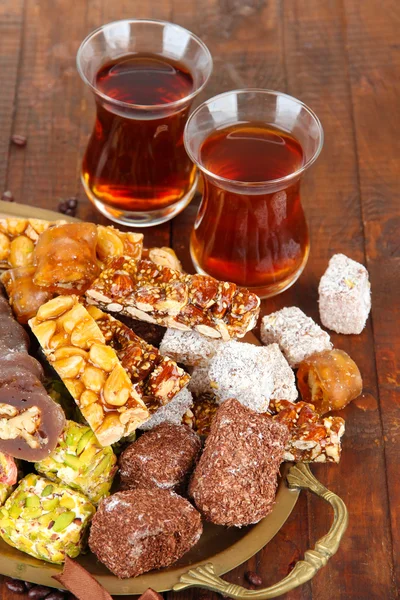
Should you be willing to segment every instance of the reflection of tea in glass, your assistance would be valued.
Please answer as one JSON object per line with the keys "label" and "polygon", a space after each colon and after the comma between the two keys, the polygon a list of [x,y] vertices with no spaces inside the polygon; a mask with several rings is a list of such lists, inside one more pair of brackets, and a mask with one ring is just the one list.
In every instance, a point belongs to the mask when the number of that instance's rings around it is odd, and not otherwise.
{"label": "reflection of tea in glass", "polygon": [[[270,182],[291,175],[304,165],[302,145],[293,135],[274,126],[257,121],[240,123],[216,129],[201,144],[198,151],[198,159],[203,168],[214,176],[229,180],[236,186],[234,190],[213,178],[204,175],[204,195],[192,236],[191,249],[194,261],[202,271],[219,279],[233,281],[241,285],[253,288],[264,288],[291,279],[303,266],[308,254],[309,245],[308,230],[300,200],[298,179],[288,182],[277,191],[264,190],[260,193],[249,193],[252,183]],[[251,185],[241,187],[246,182]]]}
{"label": "reflection of tea in glass", "polygon": [[[112,104],[103,104],[101,99],[97,99],[97,113],[96,124],[88,145],[83,163],[83,176],[87,186],[94,197],[109,206],[129,211],[144,211],[166,207],[178,201],[188,193],[195,181],[196,170],[185,151],[183,143],[183,131],[188,115],[189,105],[185,104],[172,112],[162,113],[155,118],[132,118],[131,114],[113,110]],[[98,70],[94,83],[97,90],[109,98],[132,105],[162,107],[185,98],[193,92],[194,88],[192,75],[184,65],[162,56],[143,53],[125,55],[106,63]]]}

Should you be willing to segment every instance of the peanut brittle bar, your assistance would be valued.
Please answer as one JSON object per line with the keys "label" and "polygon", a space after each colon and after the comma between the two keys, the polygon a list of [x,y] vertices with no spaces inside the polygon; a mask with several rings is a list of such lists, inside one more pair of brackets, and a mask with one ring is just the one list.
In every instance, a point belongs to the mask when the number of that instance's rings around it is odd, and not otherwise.
{"label": "peanut brittle bar", "polygon": [[160,354],[159,350],[147,343],[139,337],[127,326],[110,315],[93,306],[88,306],[87,310],[96,322],[102,333],[108,345],[115,349],[118,358],[131,379],[135,389],[146,405],[150,413],[154,413],[159,408],[169,403],[180,390],[186,386],[191,377],[171,359]]}
{"label": "peanut brittle bar", "polygon": [[149,417],[149,413],[113,348],[106,344],[105,337],[95,321],[76,296],[59,296],[42,305],[35,317],[28,322],[39,341],[48,360],[59,375],[76,402],[83,415],[103,446],[109,445],[128,435]]}
{"label": "peanut brittle bar", "polygon": [[233,337],[241,337],[255,326],[259,312],[260,300],[258,296],[243,288],[238,288],[235,284],[218,281],[210,277],[201,275],[189,275],[167,267],[161,267],[149,260],[136,261],[127,257],[112,258],[98,278],[86,292],[87,301],[107,311],[119,313],[152,323],[186,331],[193,329],[206,336],[227,340]]}
{"label": "peanut brittle bar", "polygon": [[276,413],[272,418],[287,426],[290,432],[289,440],[285,447],[284,460],[298,462],[331,462],[338,463],[341,455],[341,439],[345,430],[345,421],[340,417],[333,416],[321,418],[312,405],[304,402],[293,403],[284,400],[274,401],[270,408]]}

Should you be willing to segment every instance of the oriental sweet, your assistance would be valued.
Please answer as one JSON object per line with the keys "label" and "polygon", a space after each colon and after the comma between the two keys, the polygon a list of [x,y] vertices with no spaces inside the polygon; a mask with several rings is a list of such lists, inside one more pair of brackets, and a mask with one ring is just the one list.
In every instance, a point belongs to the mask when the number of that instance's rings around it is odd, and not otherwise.
{"label": "oriental sweet", "polygon": [[123,256],[110,261],[99,277],[86,292],[88,301],[110,312],[119,313],[152,323],[186,331],[193,329],[204,335],[218,339],[228,339],[232,337],[241,337],[255,326],[259,312],[260,300],[256,295],[235,285],[218,281],[210,277],[199,275],[188,275],[168,267],[160,267],[150,260],[136,261]]}
{"label": "oriental sweet", "polygon": [[0,506],[2,506],[6,500],[8,496],[13,492],[13,486],[17,483],[18,475],[18,468],[16,463],[14,459],[10,455],[0,452]]}
{"label": "oriental sweet", "polygon": [[33,251],[39,237],[42,233],[52,226],[66,223],[62,220],[51,222],[39,219],[31,219],[13,218],[0,218],[0,269],[32,266],[33,262]]}
{"label": "oriental sweet", "polygon": [[156,411],[152,413],[150,418],[142,424],[140,425],[140,429],[145,431],[150,430],[162,423],[172,423],[177,425],[181,423],[185,416],[193,405],[193,398],[191,393],[186,386],[179,392],[166,404],[159,407]]}
{"label": "oriental sweet", "polygon": [[332,346],[329,335],[320,328],[311,318],[306,316],[298,307],[286,307],[278,311],[263,317],[260,331],[262,343],[267,344],[277,343],[288,362],[292,368],[296,368],[300,362],[312,354],[326,350],[330,350]]}
{"label": "oriental sweet", "polygon": [[40,306],[52,298],[53,294],[46,289],[38,286],[33,283],[33,278],[36,271],[36,267],[33,266],[29,267],[22,267],[6,270],[0,278],[5,288],[9,298],[9,302],[18,321],[23,324],[27,323],[29,319],[35,316]]}
{"label": "oriental sweet", "polygon": [[336,254],[330,259],[328,268],[322,277],[319,284],[319,308],[321,320],[324,326],[338,333],[349,334],[359,334],[364,329],[371,307],[371,294],[369,278],[367,269],[361,264],[341,254]]}
{"label": "oriental sweet", "polygon": [[60,563],[64,562],[66,555],[74,557],[79,555],[85,544],[86,533],[90,520],[95,512],[95,508],[85,496],[62,485],[56,484],[35,474],[30,474],[20,481],[19,485],[0,510],[0,534],[4,541],[10,545],[39,559],[54,563]]}
{"label": "oriental sweet", "polygon": [[34,257],[36,269],[33,281],[35,285],[44,288],[51,293],[66,294],[76,293],[81,295],[85,291],[100,272],[99,264],[96,256],[97,236],[97,230],[96,225],[89,223],[70,223],[49,228],[40,236],[35,249]]}
{"label": "oriental sweet", "polygon": [[123,367],[129,375],[135,390],[143,400],[151,414],[160,407],[168,404],[180,390],[186,386],[190,377],[184,370],[177,366],[174,361],[167,357],[163,357],[157,349],[140,338],[127,326],[110,315],[93,306],[88,306],[87,310],[93,318],[104,336],[106,343],[114,349]]}
{"label": "oriental sweet", "polygon": [[284,400],[274,402],[273,408],[275,413],[272,419],[287,426],[290,432],[290,436],[285,448],[284,461],[305,462],[331,462],[338,463],[342,454],[341,439],[345,430],[345,422],[340,416],[322,417],[314,410],[313,405],[303,402],[293,403]]}
{"label": "oriental sweet", "polygon": [[103,446],[107,446],[134,432],[139,425],[148,419],[149,413],[118,358],[114,349],[107,344],[104,335],[95,321],[76,296],[60,296],[44,304],[39,310],[36,317],[29,322],[31,329],[39,341],[47,359],[62,379],[97,438]]}
{"label": "oriental sweet", "polygon": [[52,481],[60,482],[86,495],[93,504],[98,504],[102,498],[108,495],[117,469],[116,464],[117,460],[111,447],[103,448],[97,440],[93,432],[89,427],[68,420],[66,425],[58,440],[57,446],[49,456],[35,464],[36,471]]}
{"label": "oriental sweet", "polygon": [[201,447],[200,439],[188,426],[164,423],[145,433],[125,450],[119,460],[122,489],[151,488],[157,487],[174,491],[178,493],[184,493],[187,480],[197,460]]}
{"label": "oriental sweet", "polygon": [[219,408],[211,426],[211,431],[206,441],[204,451],[193,474],[189,488],[189,494],[193,499],[197,508],[202,512],[206,519],[216,524],[239,527],[256,523],[270,513],[273,507],[276,492],[278,471],[284,455],[284,449],[289,436],[288,428],[245,407],[236,400],[230,399],[223,403]]}
{"label": "oriental sweet", "polygon": [[297,374],[298,385],[303,400],[313,404],[317,413],[322,415],[332,410],[340,410],[361,394],[362,388],[362,380],[360,372],[355,362],[344,351],[336,349],[312,355],[300,364]]}
{"label": "oriental sweet", "polygon": [[188,501],[172,492],[155,487],[151,489],[138,489],[116,493],[102,502],[92,522],[89,540],[90,549],[105,566],[119,578],[135,577],[143,573],[171,565],[180,558],[196,544],[202,534],[202,527],[200,515]]}
{"label": "oriental sweet", "polygon": [[219,404],[233,397],[246,406],[257,412],[266,412],[271,399],[286,398],[290,400],[295,400],[298,394],[295,385],[295,380],[293,372],[276,344],[271,345],[265,348],[249,344],[231,341],[223,345],[211,360],[208,369],[208,377],[210,381],[210,389],[204,389],[204,392],[213,391]]}
{"label": "oriental sweet", "polygon": [[184,331],[168,328],[160,344],[160,353],[171,358],[177,362],[185,365],[194,367],[201,366],[207,366],[211,359],[221,347],[223,343],[221,340],[208,337],[200,334],[195,331]]}

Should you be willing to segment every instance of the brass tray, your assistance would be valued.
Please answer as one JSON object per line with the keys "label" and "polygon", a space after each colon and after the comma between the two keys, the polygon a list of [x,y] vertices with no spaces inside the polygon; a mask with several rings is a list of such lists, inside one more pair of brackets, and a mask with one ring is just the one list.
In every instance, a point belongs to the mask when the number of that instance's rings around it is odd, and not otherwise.
{"label": "brass tray", "polygon": [[[112,595],[142,594],[149,586],[160,592],[171,590],[177,591],[191,587],[200,587],[219,592],[226,596],[239,599],[253,597],[259,600],[276,597],[291,590],[312,578],[336,551],[347,526],[347,510],[342,500],[323,486],[312,474],[308,466],[301,464],[293,466],[286,464],[282,468],[274,509],[271,514],[254,526],[242,528],[226,528],[205,523],[203,535],[197,545],[179,561],[170,567],[148,573],[133,579],[120,580],[113,575],[90,554],[80,556],[79,561]],[[255,590],[247,590],[243,587],[225,582],[219,577],[244,562],[264,547],[282,527],[296,504],[300,489],[308,489],[328,501],[334,509],[334,521],[329,533],[318,541],[314,550],[307,551],[303,560],[298,562],[288,576],[270,588]],[[62,567],[38,560],[13,548],[0,540],[0,570],[1,574],[48,586],[62,587],[51,577],[61,572]],[[14,216],[32,218],[76,220],[56,212],[18,204],[12,204],[0,201],[0,216]],[[245,337],[247,342],[260,344],[251,333]]]}

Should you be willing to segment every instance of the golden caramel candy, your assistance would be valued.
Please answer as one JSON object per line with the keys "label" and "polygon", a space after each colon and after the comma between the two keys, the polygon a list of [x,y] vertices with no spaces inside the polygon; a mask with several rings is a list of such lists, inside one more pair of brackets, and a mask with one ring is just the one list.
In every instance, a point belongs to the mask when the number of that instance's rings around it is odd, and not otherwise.
{"label": "golden caramel candy", "polygon": [[348,354],[338,348],[312,355],[300,364],[297,373],[298,385],[303,401],[311,403],[315,406],[315,410],[321,415],[333,410],[339,410],[343,408],[354,399],[359,396],[362,390],[362,379],[358,367]]}

